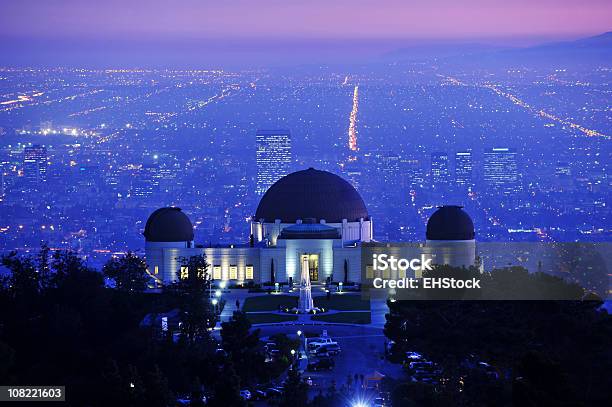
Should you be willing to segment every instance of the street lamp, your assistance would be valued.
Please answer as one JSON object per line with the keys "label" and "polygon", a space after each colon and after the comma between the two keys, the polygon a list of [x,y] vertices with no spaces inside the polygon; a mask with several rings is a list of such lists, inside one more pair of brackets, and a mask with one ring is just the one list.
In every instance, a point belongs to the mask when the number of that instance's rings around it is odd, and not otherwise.
{"label": "street lamp", "polygon": [[222,293],[221,290],[216,290],[215,295],[217,297],[221,297]]}
{"label": "street lamp", "polygon": [[275,284],[275,290],[277,294],[279,291],[279,284],[277,281]]}
{"label": "street lamp", "polygon": [[295,349],[291,349],[290,353],[291,353],[292,356],[295,356],[296,352]]}
{"label": "street lamp", "polygon": [[214,308],[213,309],[215,315],[216,313],[216,309],[218,302],[219,301],[215,298],[214,297],[211,301],[212,304]]}
{"label": "street lamp", "polygon": [[306,343],[306,339],[304,336],[304,343],[302,347],[302,343],[301,338],[303,332],[300,330],[298,330],[297,333],[299,344],[300,348],[303,348],[304,351],[306,351],[306,346],[305,341]]}
{"label": "street lamp", "polygon": [[226,280],[222,280],[224,281],[221,281],[219,285],[221,289],[225,289],[227,285],[227,281]]}
{"label": "street lamp", "polygon": [[339,282],[338,289],[339,287],[339,292],[342,292],[343,286],[343,282]]}

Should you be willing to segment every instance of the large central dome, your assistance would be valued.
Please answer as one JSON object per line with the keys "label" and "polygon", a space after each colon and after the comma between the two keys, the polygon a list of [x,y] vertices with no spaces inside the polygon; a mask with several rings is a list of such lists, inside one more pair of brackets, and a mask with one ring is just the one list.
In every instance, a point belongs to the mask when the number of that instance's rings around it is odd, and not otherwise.
{"label": "large central dome", "polygon": [[340,223],[344,219],[350,222],[357,221],[361,218],[368,220],[369,216],[366,207],[360,195],[347,181],[332,173],[308,168],[310,169],[295,172],[284,177],[271,186],[261,199],[255,215],[255,221],[263,220],[270,223],[278,219],[285,223],[294,223],[299,219],[315,218],[318,222],[323,219],[329,223]]}

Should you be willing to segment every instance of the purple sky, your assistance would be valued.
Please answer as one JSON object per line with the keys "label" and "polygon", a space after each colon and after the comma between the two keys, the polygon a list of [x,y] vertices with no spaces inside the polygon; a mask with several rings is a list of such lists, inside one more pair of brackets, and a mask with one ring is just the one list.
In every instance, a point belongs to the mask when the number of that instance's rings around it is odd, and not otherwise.
{"label": "purple sky", "polygon": [[345,62],[350,58],[359,59],[382,54],[413,44],[421,46],[434,42],[468,42],[495,45],[523,46],[562,39],[570,40],[612,31],[612,0],[176,0],[0,0],[0,64],[18,65],[37,64],[136,64],[179,65],[239,62],[246,61],[257,64],[303,61]]}
{"label": "purple sky", "polygon": [[527,37],[575,37],[600,33],[612,29],[612,1],[606,0],[350,0],[99,0],[0,0],[0,35],[7,36],[50,37],[112,37],[132,35],[142,38],[177,37],[207,38],[216,37],[250,37],[347,38],[478,39],[516,36]]}

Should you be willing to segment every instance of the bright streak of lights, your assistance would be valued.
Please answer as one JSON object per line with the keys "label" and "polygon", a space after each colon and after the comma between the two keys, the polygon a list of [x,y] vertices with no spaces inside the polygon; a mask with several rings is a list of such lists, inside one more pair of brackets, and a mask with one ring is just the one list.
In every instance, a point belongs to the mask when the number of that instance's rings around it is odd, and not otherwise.
{"label": "bright streak of lights", "polygon": [[356,85],[354,89],[353,100],[353,105],[352,110],[350,114],[350,121],[348,133],[349,139],[349,149],[352,151],[358,151],[357,140],[357,134],[356,125],[358,109],[358,85]]}

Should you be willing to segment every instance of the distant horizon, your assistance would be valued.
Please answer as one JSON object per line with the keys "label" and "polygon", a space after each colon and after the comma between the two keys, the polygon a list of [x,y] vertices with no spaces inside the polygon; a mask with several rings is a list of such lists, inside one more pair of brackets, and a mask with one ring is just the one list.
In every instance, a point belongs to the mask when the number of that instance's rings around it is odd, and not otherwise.
{"label": "distant horizon", "polygon": [[458,50],[465,48],[480,51],[526,48],[564,42],[570,42],[606,34],[610,31],[571,36],[563,35],[541,37],[526,36],[502,37],[446,38],[309,38],[302,37],[284,38],[210,38],[156,39],[152,38],[121,40],[104,37],[76,41],[72,39],[55,37],[31,39],[5,37],[5,41],[0,44],[0,67],[39,67],[43,68],[64,67],[102,68],[123,67],[138,67],[158,69],[193,69],[203,67],[231,69],[293,66],[308,63],[324,65],[352,64],[366,64],[380,61],[386,55],[405,50],[423,51],[435,56],[454,47]]}
{"label": "distant horizon", "polygon": [[78,0],[0,2],[0,63],[14,66],[101,65],[185,66],[206,64],[247,66],[276,65],[287,66],[288,62],[343,63],[364,62],[404,47],[468,44],[495,47],[522,47],[589,37],[612,30],[612,3],[604,0],[540,0],[536,2],[525,0],[466,0],[459,3],[452,0],[413,1],[409,3],[401,0],[333,0],[289,1],[273,0],[220,2],[205,0],[184,0],[178,3],[159,0],[108,0],[101,2]]}

